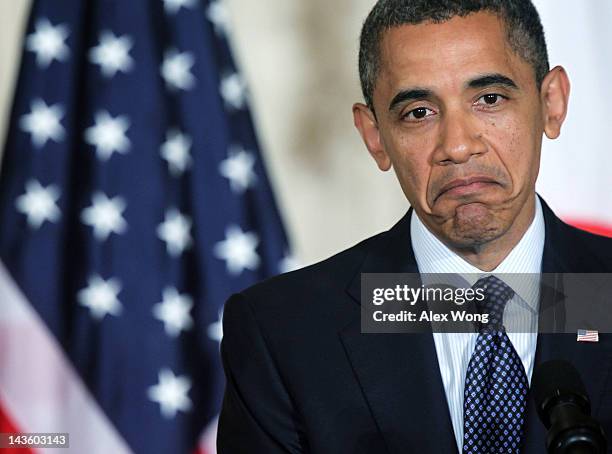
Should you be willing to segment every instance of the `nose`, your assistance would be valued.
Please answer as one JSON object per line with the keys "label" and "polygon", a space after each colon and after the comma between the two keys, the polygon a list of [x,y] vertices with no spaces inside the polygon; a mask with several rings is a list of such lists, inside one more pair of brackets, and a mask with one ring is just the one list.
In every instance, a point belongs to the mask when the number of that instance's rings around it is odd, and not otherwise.
{"label": "nose", "polygon": [[434,156],[435,162],[441,165],[460,164],[468,162],[472,156],[479,155],[486,153],[487,149],[486,145],[482,139],[482,135],[473,118],[466,112],[462,110],[452,112],[447,111],[441,123],[441,127],[438,142]]}

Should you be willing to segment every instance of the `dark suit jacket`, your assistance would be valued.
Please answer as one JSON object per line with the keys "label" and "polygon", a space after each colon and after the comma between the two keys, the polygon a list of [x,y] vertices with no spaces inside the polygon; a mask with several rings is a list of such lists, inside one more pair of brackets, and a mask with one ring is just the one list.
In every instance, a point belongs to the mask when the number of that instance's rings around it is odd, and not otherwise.
{"label": "dark suit jacket", "polygon": [[[334,453],[384,453],[395,454],[418,453],[456,453],[457,449],[432,334],[360,334],[360,274],[366,272],[418,272],[410,240],[410,215],[409,211],[394,227],[316,265],[271,279],[233,296],[226,304],[223,320],[224,334],[221,350],[227,381],[217,440],[219,454]],[[600,343],[577,343],[575,334],[538,334],[535,364],[552,358],[568,359],[580,372],[592,402],[593,412],[612,439],[612,334],[600,334]],[[612,240],[585,233],[562,223],[543,202],[546,236],[542,272],[612,272]],[[526,425],[524,453],[544,453],[545,430],[530,400]]]}

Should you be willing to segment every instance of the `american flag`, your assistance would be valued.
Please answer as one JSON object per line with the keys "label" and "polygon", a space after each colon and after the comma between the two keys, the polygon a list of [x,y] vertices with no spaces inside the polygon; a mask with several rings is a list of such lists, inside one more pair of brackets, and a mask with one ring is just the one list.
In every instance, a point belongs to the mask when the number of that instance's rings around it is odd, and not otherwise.
{"label": "american flag", "polygon": [[581,329],[577,330],[577,341],[580,342],[599,342],[599,335],[597,330],[590,330]]}
{"label": "american flag", "polygon": [[247,104],[246,84],[233,62],[227,40],[229,29],[228,11],[221,0],[33,0],[0,180],[0,431],[43,432],[69,432],[71,453],[214,453],[215,418],[219,410],[224,384],[219,356],[222,304],[231,293],[291,267],[293,263],[258,148]]}

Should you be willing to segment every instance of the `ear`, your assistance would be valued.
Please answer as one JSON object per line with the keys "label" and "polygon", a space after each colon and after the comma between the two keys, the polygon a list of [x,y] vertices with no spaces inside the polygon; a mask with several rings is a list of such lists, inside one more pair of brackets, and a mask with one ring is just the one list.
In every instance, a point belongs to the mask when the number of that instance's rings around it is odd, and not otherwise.
{"label": "ear", "polygon": [[561,127],[566,117],[570,91],[570,82],[564,67],[558,66],[551,70],[543,80],[541,90],[541,99],[543,110],[544,132],[549,139],[555,139],[560,135]]}
{"label": "ear", "polygon": [[391,161],[384,148],[381,138],[376,118],[373,112],[364,104],[360,103],[353,104],[353,111],[354,123],[360,134],[369,152],[376,162],[379,168],[383,171],[388,171],[391,167]]}

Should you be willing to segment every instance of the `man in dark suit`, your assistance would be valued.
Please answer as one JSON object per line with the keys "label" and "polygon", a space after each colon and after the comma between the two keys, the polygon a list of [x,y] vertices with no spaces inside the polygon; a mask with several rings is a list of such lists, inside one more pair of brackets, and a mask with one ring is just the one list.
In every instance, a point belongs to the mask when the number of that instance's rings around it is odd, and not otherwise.
{"label": "man in dark suit", "polygon": [[[534,366],[548,359],[567,359],[579,370],[592,401],[593,413],[608,433],[612,433],[612,340],[605,334],[594,344],[577,343],[575,334],[540,334],[472,333],[455,337],[439,333],[403,334],[365,334],[361,332],[360,293],[361,273],[603,273],[612,271],[612,241],[574,229],[560,221],[535,192],[543,133],[553,139],[558,136],[568,108],[569,82],[563,67],[549,68],[543,32],[537,12],[529,0],[379,0],[361,30],[360,75],[366,103],[353,106],[355,124],[381,171],[393,168],[412,208],[394,227],[316,265],[266,281],[232,297],[225,306],[222,355],[228,383],[219,423],[218,445],[219,453],[473,453],[543,453],[545,431],[527,394]],[[509,383],[483,365],[481,352],[507,356],[516,372]],[[503,399],[512,394],[518,405],[503,405],[497,415],[482,407],[479,398]],[[500,307],[521,302],[521,292],[497,280],[509,296]],[[505,390],[501,395],[476,379],[478,370]]]}

